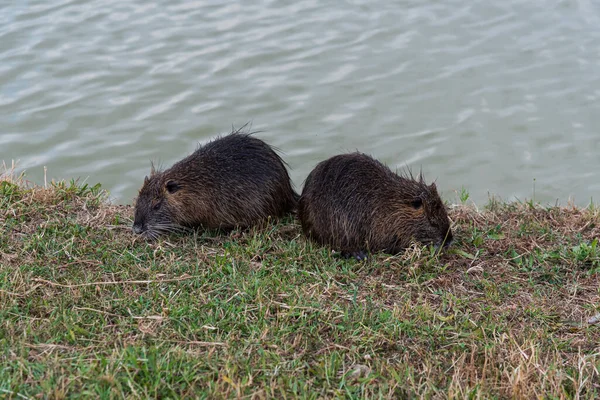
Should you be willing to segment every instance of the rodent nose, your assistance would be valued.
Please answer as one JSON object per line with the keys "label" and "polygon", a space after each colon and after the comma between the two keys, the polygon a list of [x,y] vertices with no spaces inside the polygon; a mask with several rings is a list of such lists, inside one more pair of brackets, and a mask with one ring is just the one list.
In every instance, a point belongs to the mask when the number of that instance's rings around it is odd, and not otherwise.
{"label": "rodent nose", "polygon": [[142,225],[133,225],[132,229],[135,234],[141,234],[143,231],[142,227],[140,226]]}

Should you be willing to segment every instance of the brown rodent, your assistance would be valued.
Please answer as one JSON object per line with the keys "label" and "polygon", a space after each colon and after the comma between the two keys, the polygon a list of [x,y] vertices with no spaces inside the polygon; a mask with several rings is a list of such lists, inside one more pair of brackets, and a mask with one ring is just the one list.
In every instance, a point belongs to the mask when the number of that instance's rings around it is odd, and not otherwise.
{"label": "brown rodent", "polygon": [[163,171],[156,171],[152,168],[151,176],[145,179],[136,202],[133,228],[134,232],[155,239],[162,233],[179,230],[183,227],[195,227],[200,226],[210,229],[226,229],[251,227],[270,217],[280,217],[295,210],[299,196],[294,191],[284,162],[268,144],[249,133],[243,133],[238,130],[210,142],[200,147],[192,154]]}
{"label": "brown rodent", "polygon": [[353,256],[359,259],[366,257],[366,253],[381,251],[392,254],[398,253],[410,245],[411,240],[438,246],[451,244],[452,234],[446,210],[434,184],[426,185],[421,175],[418,180],[409,175],[401,176],[391,171],[387,166],[367,155],[357,152],[334,156],[319,163],[306,179],[298,206],[298,214],[304,233],[318,243],[339,251],[346,257]]}

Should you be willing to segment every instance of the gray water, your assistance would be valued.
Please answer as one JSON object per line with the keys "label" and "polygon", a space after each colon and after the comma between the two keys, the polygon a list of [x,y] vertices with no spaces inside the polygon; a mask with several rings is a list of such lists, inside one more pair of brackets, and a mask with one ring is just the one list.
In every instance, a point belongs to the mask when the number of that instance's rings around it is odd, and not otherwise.
{"label": "gray water", "polygon": [[154,159],[167,166],[191,152],[198,144],[250,121],[260,137],[282,150],[297,189],[317,162],[338,153],[360,149],[396,168],[422,169],[428,180],[436,179],[444,197],[453,202],[463,187],[479,205],[487,201],[489,193],[510,201],[516,198],[563,204],[570,199],[585,206],[591,198],[600,199],[600,2],[593,0],[545,1],[517,0],[497,1],[391,1],[387,0],[331,1],[272,0],[268,1],[114,0],[4,0],[0,2],[0,161],[18,160],[18,166],[33,182],[42,183],[46,165],[49,179],[80,178],[90,183],[101,182],[116,203],[130,203]]}

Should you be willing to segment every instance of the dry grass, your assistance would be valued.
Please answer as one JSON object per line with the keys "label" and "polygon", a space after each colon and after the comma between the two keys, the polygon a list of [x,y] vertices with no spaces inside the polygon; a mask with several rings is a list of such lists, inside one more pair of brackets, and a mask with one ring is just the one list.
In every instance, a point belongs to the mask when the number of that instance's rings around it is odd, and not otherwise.
{"label": "dry grass", "polygon": [[306,241],[294,220],[271,224],[265,230],[237,231],[225,236],[212,232],[167,237],[151,245],[130,234],[132,207],[108,205],[100,188],[54,181],[43,187],[29,185],[9,171],[0,177],[0,365],[0,392],[10,398],[121,397],[300,398],[374,397],[381,398],[591,398],[600,394],[600,328],[592,318],[599,313],[600,213],[595,208],[557,207],[546,208],[529,203],[490,203],[486,211],[459,205],[450,210],[458,243],[443,255],[417,245],[399,256],[378,255],[366,262],[346,261]]}

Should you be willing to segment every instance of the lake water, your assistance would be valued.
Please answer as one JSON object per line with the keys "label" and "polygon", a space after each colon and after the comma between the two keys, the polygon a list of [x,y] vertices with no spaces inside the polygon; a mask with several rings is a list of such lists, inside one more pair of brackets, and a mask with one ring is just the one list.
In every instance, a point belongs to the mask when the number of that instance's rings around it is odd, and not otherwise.
{"label": "lake water", "polygon": [[153,159],[166,166],[192,152],[198,144],[250,121],[261,137],[282,150],[297,188],[317,162],[338,153],[360,149],[396,168],[410,166],[438,184],[447,200],[457,201],[456,191],[464,187],[478,204],[485,204],[489,192],[507,200],[531,198],[544,202],[565,204],[571,197],[581,206],[600,198],[600,2],[593,0],[544,1],[512,0],[497,2],[483,0],[409,1],[365,0],[357,1],[279,0],[261,1],[117,0],[7,0],[0,2],[0,161],[20,160],[18,164],[35,183],[42,183],[46,165],[49,179],[81,178],[91,183],[101,182],[117,203],[131,203]]}

